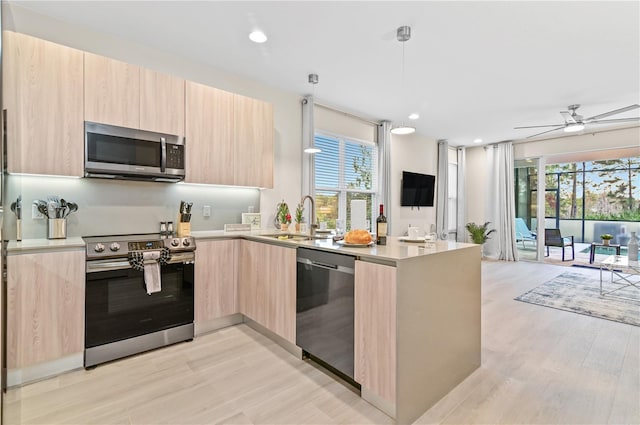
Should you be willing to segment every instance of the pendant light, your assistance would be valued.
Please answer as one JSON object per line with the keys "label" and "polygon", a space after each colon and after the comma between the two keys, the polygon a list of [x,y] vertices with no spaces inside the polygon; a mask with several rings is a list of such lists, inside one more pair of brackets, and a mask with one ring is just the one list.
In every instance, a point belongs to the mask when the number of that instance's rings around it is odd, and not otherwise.
{"label": "pendant light", "polygon": [[[405,42],[411,39],[411,26],[401,26],[397,28],[397,40],[402,43],[402,68],[401,91],[401,97],[404,102],[404,76],[405,54]],[[400,125],[392,128],[390,133],[397,135],[403,135],[410,134],[415,132],[415,127],[405,125],[403,120]]]}
{"label": "pendant light", "polygon": [[[315,99],[315,85],[319,83],[319,78],[318,74],[313,73],[308,75],[308,83],[313,84],[312,89],[312,99]],[[315,146],[311,146],[304,149],[304,152],[308,154],[313,154],[320,153],[323,151],[322,150]]]}

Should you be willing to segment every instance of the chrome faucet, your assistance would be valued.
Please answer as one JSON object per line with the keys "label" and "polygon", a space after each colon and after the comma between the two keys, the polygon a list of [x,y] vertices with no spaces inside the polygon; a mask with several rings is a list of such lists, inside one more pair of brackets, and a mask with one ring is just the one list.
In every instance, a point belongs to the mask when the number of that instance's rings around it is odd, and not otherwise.
{"label": "chrome faucet", "polygon": [[315,236],[316,230],[318,226],[316,222],[315,202],[314,200],[310,195],[306,195],[301,199],[300,204],[303,208],[304,206],[304,200],[309,199],[311,203],[311,222],[309,227],[311,236]]}

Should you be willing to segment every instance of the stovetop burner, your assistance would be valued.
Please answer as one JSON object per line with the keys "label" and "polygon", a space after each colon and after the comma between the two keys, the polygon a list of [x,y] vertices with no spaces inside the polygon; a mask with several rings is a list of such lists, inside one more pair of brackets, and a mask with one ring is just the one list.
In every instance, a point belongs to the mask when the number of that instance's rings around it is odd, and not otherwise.
{"label": "stovetop burner", "polygon": [[116,235],[106,236],[92,236],[83,238],[86,244],[86,260],[128,257],[129,252],[167,248],[171,253],[195,251],[196,247],[195,240],[191,237],[178,237],[161,235],[157,233],[153,234]]}

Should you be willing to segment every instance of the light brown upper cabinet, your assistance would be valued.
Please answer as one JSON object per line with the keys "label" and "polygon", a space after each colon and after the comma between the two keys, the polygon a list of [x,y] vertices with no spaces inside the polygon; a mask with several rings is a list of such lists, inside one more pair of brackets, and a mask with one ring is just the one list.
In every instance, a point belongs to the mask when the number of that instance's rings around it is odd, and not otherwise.
{"label": "light brown upper cabinet", "polygon": [[176,135],[184,136],[184,109],[185,93],[184,80],[148,69],[90,53],[85,53],[85,119],[89,121]]}
{"label": "light brown upper cabinet", "polygon": [[236,185],[243,186],[254,186],[266,188],[273,188],[274,141],[273,106],[269,103],[243,96],[235,95],[235,154],[236,158],[234,180]]}
{"label": "light brown upper cabinet", "polygon": [[83,52],[53,43],[22,34],[5,31],[3,35],[3,109],[7,109],[7,171],[11,173],[21,173],[76,176],[83,176]]}
{"label": "light brown upper cabinet", "polygon": [[183,136],[185,124],[185,80],[172,76],[147,69],[141,67],[140,74],[140,128],[144,130]]}
{"label": "light brown upper cabinet", "polygon": [[186,145],[186,175],[185,182],[196,183],[234,185],[234,94],[193,82],[186,81],[186,121],[185,125]]}
{"label": "light brown upper cabinet", "polygon": [[139,128],[140,122],[140,67],[90,53],[85,53],[84,60],[84,100],[85,120],[100,123],[132,128]]}

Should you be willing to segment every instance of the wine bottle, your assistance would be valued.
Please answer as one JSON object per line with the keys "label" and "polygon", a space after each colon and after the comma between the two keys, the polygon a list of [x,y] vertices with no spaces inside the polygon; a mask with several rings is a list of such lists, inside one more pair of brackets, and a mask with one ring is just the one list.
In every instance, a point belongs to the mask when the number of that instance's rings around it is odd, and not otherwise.
{"label": "wine bottle", "polygon": [[383,204],[380,205],[379,215],[376,220],[376,241],[378,245],[386,245],[387,233],[387,220],[384,214]]}

